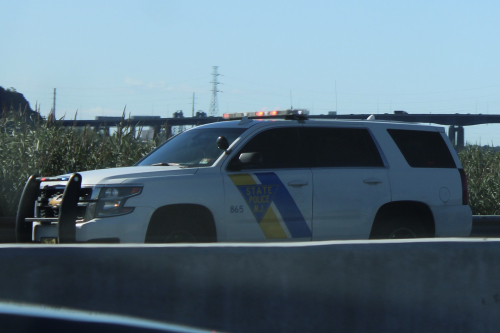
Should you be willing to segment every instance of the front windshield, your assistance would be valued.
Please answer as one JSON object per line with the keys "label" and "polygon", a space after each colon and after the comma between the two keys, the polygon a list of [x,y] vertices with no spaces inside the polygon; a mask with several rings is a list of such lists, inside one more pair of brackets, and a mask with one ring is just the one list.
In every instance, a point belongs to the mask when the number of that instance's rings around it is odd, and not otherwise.
{"label": "front windshield", "polygon": [[219,136],[225,136],[230,144],[246,129],[240,128],[196,128],[182,133],[174,137],[161,146],[144,159],[137,164],[141,166],[150,165],[178,165],[190,167],[204,167],[211,166],[223,152],[217,146],[216,141]]}

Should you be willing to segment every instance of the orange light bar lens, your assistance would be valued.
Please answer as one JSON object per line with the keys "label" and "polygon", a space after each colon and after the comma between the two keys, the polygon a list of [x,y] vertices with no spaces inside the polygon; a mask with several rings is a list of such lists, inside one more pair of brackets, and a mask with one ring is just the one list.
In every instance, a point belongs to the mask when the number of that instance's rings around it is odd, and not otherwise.
{"label": "orange light bar lens", "polygon": [[265,112],[263,111],[259,111],[261,112],[257,112],[256,111],[255,116],[260,117],[264,116]]}
{"label": "orange light bar lens", "polygon": [[270,111],[269,114],[271,116],[276,116],[278,113],[278,111],[276,110],[272,111]]}
{"label": "orange light bar lens", "polygon": [[131,194],[133,194],[141,192],[141,188],[139,187],[134,187],[133,189],[132,187]]}
{"label": "orange light bar lens", "polygon": [[223,115],[224,120],[225,119],[229,119],[230,115],[231,114],[225,113]]}

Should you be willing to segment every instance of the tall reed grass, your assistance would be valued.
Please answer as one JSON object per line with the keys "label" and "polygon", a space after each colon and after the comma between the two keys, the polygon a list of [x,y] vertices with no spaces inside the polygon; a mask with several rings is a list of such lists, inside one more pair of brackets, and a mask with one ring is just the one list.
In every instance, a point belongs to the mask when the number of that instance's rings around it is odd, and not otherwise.
{"label": "tall reed grass", "polygon": [[19,199],[27,179],[32,174],[52,176],[73,172],[106,168],[129,166],[133,164],[159,144],[160,139],[144,140],[140,138],[141,127],[135,132],[123,113],[121,124],[113,134],[109,136],[100,133],[89,127],[63,127],[60,121],[48,121],[33,119],[27,119],[23,112],[4,111],[0,120],[0,216],[15,216]]}
{"label": "tall reed grass", "polygon": [[472,145],[467,145],[463,150],[459,152],[459,157],[461,161],[468,180],[469,196],[469,203],[474,215],[500,215],[500,152],[496,150],[492,147]]}

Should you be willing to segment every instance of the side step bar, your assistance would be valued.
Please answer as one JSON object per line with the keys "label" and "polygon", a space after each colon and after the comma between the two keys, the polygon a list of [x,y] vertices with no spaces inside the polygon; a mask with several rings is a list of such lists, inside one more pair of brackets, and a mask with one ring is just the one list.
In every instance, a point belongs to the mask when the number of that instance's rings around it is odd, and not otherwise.
{"label": "side step bar", "polygon": [[[77,208],[81,186],[82,176],[77,173],[73,173],[69,178],[47,177],[38,177],[35,175],[30,176],[23,191],[18,208],[15,227],[16,239],[17,243],[32,243],[33,221],[58,222],[58,243],[76,243],[76,228],[75,223],[77,216]],[[40,192],[40,183],[52,181],[64,181],[67,180],[67,184],[62,197],[58,218],[35,218],[35,205]]]}

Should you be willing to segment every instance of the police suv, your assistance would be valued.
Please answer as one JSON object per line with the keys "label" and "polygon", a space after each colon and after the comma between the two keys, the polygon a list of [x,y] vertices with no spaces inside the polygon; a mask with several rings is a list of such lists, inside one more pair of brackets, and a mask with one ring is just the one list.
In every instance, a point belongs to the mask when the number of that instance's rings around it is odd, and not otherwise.
{"label": "police suv", "polygon": [[173,137],[133,166],[82,172],[49,178],[31,176],[25,187],[18,210],[16,233],[19,242],[65,243],[72,242],[133,243],[306,241],[345,239],[436,237],[467,237],[471,232],[472,216],[468,202],[467,181],[456,152],[441,127],[369,120],[363,121],[307,120],[307,109],[225,115],[225,119],[244,116],[239,120],[218,122],[193,128]]}

